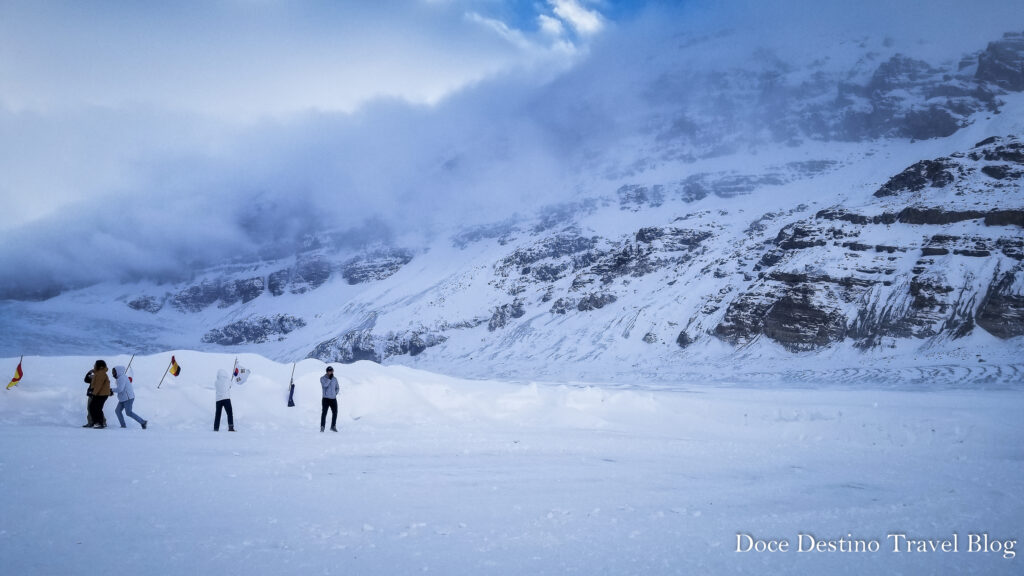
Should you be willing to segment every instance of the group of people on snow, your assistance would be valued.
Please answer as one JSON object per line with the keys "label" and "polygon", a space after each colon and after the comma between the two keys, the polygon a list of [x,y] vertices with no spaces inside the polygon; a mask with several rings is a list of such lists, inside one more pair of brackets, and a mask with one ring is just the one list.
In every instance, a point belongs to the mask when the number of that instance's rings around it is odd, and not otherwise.
{"label": "group of people on snow", "polygon": [[[107,373],[108,369],[106,362],[101,359],[95,362],[93,368],[86,373],[84,381],[89,385],[87,392],[87,424],[82,427],[99,429],[106,428],[107,424],[103,409],[108,397],[117,394],[118,404],[115,410],[121,428],[126,428],[124,413],[139,423],[144,430],[149,422],[133,412],[135,396],[132,380],[124,366],[115,366],[111,373],[114,379],[113,385]],[[337,432],[338,394],[341,388],[334,374],[333,367],[327,366],[325,374],[320,378],[323,393],[320,426],[320,431],[324,433],[328,409],[332,414],[330,431]],[[232,381],[228,372],[219,369],[215,383],[216,404],[213,431],[219,431],[222,412],[226,413],[228,427],[228,431],[234,432],[233,411],[230,396]]]}
{"label": "group of people on snow", "polygon": [[107,373],[108,369],[105,360],[96,360],[93,368],[85,375],[85,382],[90,385],[87,390],[87,402],[88,420],[85,426],[98,429],[107,427],[107,422],[103,410],[104,405],[109,397],[116,394],[118,398],[118,404],[115,410],[121,428],[126,428],[124,413],[139,423],[143,429],[147,428],[148,422],[133,412],[133,407],[135,395],[131,379],[124,366],[115,366],[112,370],[114,381],[113,385]]}

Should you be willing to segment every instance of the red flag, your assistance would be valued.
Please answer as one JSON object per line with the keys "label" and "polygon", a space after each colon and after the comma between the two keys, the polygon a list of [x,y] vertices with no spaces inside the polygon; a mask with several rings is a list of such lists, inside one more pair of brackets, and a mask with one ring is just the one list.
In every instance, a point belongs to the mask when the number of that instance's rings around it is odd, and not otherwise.
{"label": "red flag", "polygon": [[23,377],[23,373],[21,361],[19,361],[14,377],[7,386],[7,390],[17,385],[22,378]]}

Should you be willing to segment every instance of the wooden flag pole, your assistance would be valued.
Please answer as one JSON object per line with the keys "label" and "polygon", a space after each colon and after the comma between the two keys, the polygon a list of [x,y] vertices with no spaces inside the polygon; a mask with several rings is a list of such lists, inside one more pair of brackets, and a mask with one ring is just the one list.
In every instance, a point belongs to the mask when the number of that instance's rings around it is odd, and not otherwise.
{"label": "wooden flag pole", "polygon": [[173,362],[173,355],[172,357],[172,361],[170,362],[165,370],[165,372],[161,379],[160,383],[159,383],[157,388],[159,389],[167,374]]}

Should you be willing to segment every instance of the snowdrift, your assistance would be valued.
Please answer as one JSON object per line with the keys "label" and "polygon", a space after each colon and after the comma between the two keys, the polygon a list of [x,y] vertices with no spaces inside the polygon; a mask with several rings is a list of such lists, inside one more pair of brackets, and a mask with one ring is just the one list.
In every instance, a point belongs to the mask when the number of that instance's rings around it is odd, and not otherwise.
{"label": "snowdrift", "polygon": [[[377,423],[448,424],[471,421],[489,421],[560,427],[600,427],[644,419],[659,410],[652,393],[636,390],[607,390],[585,385],[522,383],[462,380],[401,366],[383,366],[366,361],[348,365],[332,364],[340,384],[339,419]],[[179,350],[150,356],[118,356],[103,358],[109,366],[132,364],[136,394],[135,411],[155,426],[174,429],[203,429],[212,427],[216,371],[232,369],[235,361],[253,372],[245,383],[232,387],[232,401],[239,427],[269,430],[307,428],[319,421],[321,390],[319,382],[327,364],[313,359],[295,364],[296,407],[286,407],[292,367],[250,354],[236,356]],[[16,388],[8,391],[0,405],[0,425],[84,425],[87,385],[82,380],[97,358],[85,357],[32,357],[23,359],[24,379]],[[183,371],[178,377],[163,374],[173,354]],[[117,423],[112,413],[118,402],[113,396],[105,405],[108,421]],[[13,369],[18,359],[3,361]]]}

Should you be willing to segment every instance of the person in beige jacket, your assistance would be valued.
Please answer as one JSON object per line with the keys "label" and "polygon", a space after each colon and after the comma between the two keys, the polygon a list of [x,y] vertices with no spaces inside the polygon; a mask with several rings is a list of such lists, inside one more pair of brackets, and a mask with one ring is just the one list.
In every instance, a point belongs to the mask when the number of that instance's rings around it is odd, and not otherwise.
{"label": "person in beige jacket", "polygon": [[103,412],[103,406],[107,400],[112,394],[109,378],[107,374],[107,366],[104,360],[96,360],[94,367],[94,371],[92,381],[93,397],[89,407],[92,415],[93,427],[97,429],[106,428],[106,419]]}

